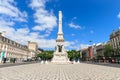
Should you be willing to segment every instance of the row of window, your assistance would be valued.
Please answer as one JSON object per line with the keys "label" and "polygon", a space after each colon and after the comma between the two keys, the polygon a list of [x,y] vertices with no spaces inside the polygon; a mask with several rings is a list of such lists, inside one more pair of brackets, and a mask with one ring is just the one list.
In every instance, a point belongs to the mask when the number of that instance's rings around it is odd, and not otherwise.
{"label": "row of window", "polygon": [[7,52],[6,57],[18,58],[23,58],[24,55],[18,54],[8,53]]}
{"label": "row of window", "polygon": [[16,47],[23,48],[27,49],[27,46],[24,46],[16,42],[9,39],[5,37],[3,37],[1,36],[0,40],[5,43],[7,43],[15,46]]}
{"label": "row of window", "polygon": [[27,50],[23,50],[18,48],[12,47],[14,46],[7,45],[0,43],[0,50],[5,50],[3,51],[11,52],[24,55],[27,55],[28,51]]}
{"label": "row of window", "polygon": [[120,37],[116,37],[112,39],[111,38],[111,43],[113,47],[114,48],[118,48],[120,45]]}

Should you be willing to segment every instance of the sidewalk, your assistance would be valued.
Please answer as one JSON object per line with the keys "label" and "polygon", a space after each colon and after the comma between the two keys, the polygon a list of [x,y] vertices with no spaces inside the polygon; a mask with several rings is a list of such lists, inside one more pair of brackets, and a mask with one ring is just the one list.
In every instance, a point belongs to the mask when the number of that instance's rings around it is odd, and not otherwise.
{"label": "sidewalk", "polygon": [[11,64],[17,64],[26,63],[24,62],[19,62],[13,63],[7,62],[5,63],[0,63],[0,67],[2,65],[11,65],[9,64],[13,65]]}
{"label": "sidewalk", "polygon": [[29,64],[39,63],[40,62],[33,61],[31,62],[25,62],[13,63],[0,63],[0,68],[7,67],[16,66]]}
{"label": "sidewalk", "polygon": [[111,67],[115,67],[120,68],[120,64],[109,63],[99,62],[92,62],[86,61],[88,62],[81,62],[83,63],[96,65],[106,66]]}

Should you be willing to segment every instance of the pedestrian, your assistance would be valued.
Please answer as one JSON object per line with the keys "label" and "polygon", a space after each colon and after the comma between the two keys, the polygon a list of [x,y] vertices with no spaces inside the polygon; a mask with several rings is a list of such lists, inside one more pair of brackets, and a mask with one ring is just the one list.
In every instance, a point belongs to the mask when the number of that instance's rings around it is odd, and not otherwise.
{"label": "pedestrian", "polygon": [[16,59],[14,57],[13,62],[14,64],[16,60]]}
{"label": "pedestrian", "polygon": [[6,59],[5,57],[3,63],[6,63]]}

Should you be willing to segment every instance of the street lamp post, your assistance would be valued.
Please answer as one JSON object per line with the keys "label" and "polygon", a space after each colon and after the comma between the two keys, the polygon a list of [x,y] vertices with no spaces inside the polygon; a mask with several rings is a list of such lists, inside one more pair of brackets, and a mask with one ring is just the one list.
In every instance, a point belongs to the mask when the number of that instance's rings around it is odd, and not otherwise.
{"label": "street lamp post", "polygon": [[91,45],[92,41],[93,40],[88,41],[90,42],[90,46]]}

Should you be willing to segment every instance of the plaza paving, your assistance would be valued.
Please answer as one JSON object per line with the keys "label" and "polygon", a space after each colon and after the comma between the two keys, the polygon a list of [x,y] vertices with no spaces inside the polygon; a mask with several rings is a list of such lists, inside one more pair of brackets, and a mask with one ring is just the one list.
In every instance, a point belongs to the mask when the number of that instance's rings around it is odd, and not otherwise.
{"label": "plaza paving", "polygon": [[120,80],[120,68],[111,67],[95,65],[82,63],[78,64],[59,65],[55,64],[45,64],[35,63],[37,64],[32,64],[16,66],[1,68],[0,69],[0,80]]}

